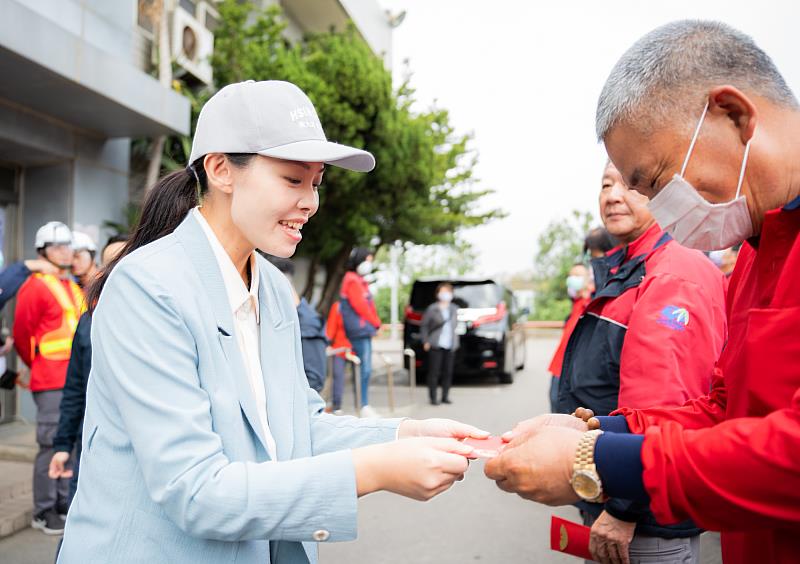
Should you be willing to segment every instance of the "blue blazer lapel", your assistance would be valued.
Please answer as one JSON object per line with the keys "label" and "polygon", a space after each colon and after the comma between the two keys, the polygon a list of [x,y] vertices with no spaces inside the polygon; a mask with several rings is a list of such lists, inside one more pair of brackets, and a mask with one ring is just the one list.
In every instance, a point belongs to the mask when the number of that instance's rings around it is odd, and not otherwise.
{"label": "blue blazer lapel", "polygon": [[217,325],[217,334],[236,386],[240,405],[251,427],[260,441],[263,450],[267,453],[266,440],[261,426],[253,393],[235,335],[233,318],[222,275],[213,251],[203,229],[190,212],[186,218],[175,231],[175,235],[184,247],[204,285]]}
{"label": "blue blazer lapel", "polygon": [[268,268],[265,261],[259,260],[261,281],[259,289],[259,302],[261,317],[260,333],[261,355],[261,363],[267,399],[267,410],[270,429],[276,441],[278,460],[290,460],[293,446],[294,411],[297,370],[297,362],[303,360],[296,358],[295,340],[297,336],[292,328],[297,327],[292,318],[287,318],[282,310],[280,303],[280,295],[276,284],[286,282],[275,268]]}

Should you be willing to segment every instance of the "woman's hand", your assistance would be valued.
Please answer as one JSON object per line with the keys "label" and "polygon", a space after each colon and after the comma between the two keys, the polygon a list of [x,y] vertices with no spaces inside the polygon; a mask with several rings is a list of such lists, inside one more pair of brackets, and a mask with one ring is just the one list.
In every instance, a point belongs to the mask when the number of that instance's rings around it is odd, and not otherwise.
{"label": "woman's hand", "polygon": [[55,452],[51,460],[49,467],[48,475],[51,479],[66,478],[70,478],[74,475],[72,470],[65,470],[65,466],[70,457],[69,452]]}
{"label": "woman's hand", "polygon": [[353,458],[356,474],[357,493],[359,497],[380,490],[391,492],[420,501],[426,501],[450,488],[454,482],[462,479],[468,467],[468,458],[474,449],[454,439],[427,437],[416,437],[368,446],[353,450]]}
{"label": "woman's hand", "polygon": [[630,564],[629,546],[634,536],[636,524],[619,520],[603,511],[591,528],[590,539],[590,551],[594,559],[602,564]]}
{"label": "woman's hand", "polygon": [[490,433],[477,428],[471,425],[448,419],[438,418],[418,420],[407,419],[401,422],[398,431],[398,438],[402,439],[414,437],[436,437],[462,439],[467,438],[483,439],[489,437]]}

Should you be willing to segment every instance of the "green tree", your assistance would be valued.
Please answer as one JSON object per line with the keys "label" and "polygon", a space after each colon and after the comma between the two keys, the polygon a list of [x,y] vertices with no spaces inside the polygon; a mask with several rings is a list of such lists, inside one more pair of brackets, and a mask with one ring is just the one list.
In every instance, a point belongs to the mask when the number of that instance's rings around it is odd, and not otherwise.
{"label": "green tree", "polygon": [[583,260],[582,252],[584,238],[593,222],[592,213],[574,210],[567,218],[551,222],[540,235],[537,242],[538,250],[534,260],[534,282],[535,292],[533,318],[543,320],[564,320],[571,310],[571,301],[566,292],[565,280],[572,265]]}
{"label": "green tree", "polygon": [[328,138],[346,144],[367,149],[375,155],[379,166],[370,174],[359,174],[332,167],[326,172],[318,217],[306,226],[299,254],[311,258],[309,282],[304,292],[309,297],[317,269],[325,268],[326,280],[320,307],[326,311],[338,292],[346,261],[353,247],[377,240],[377,247],[396,240],[421,244],[454,244],[459,228],[479,225],[501,215],[497,210],[480,211],[477,203],[489,191],[477,189],[471,173],[477,158],[468,148],[471,136],[455,134],[444,109],[413,112],[413,92],[406,81],[394,91],[390,74],[352,25],[343,30],[311,35],[291,46],[282,35],[286,25],[277,6],[261,9],[248,2],[226,0],[219,5],[221,23],[215,33],[215,49],[212,64],[218,85],[248,79],[260,80],[275,79],[292,81],[307,93],[317,109]]}

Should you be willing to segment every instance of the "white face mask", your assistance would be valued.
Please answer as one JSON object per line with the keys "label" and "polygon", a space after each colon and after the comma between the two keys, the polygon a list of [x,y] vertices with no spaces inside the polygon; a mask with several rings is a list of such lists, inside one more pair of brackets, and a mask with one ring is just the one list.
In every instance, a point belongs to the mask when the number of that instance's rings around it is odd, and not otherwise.
{"label": "white face mask", "polygon": [[706,251],[725,249],[740,243],[753,235],[753,226],[745,198],[741,191],[751,141],[746,144],[735,198],[730,202],[719,204],[713,204],[704,199],[684,177],[690,156],[698,137],[700,129],[708,110],[707,103],[696,129],[681,170],[648,204],[648,208],[661,228],[668,233],[679,243],[690,248]]}
{"label": "white face mask", "polygon": [[356,270],[359,275],[365,276],[373,272],[373,266],[371,261],[364,261],[357,266]]}
{"label": "white face mask", "polygon": [[443,302],[448,303],[452,301],[453,297],[453,296],[452,292],[446,291],[442,291],[438,293],[438,299]]}
{"label": "white face mask", "polygon": [[584,276],[575,275],[571,275],[567,277],[566,282],[567,292],[570,298],[576,298],[580,292],[584,289],[586,285],[586,281]]}

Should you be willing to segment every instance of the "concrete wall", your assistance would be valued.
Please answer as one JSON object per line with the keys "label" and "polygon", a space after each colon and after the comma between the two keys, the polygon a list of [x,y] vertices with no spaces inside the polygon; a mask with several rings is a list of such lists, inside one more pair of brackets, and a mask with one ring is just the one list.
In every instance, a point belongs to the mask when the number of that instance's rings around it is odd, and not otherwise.
{"label": "concrete wall", "polygon": [[374,52],[379,55],[383,56],[385,66],[390,69],[392,65],[392,29],[389,25],[386,13],[377,0],[340,0],[340,2]]}
{"label": "concrete wall", "polygon": [[91,235],[102,246],[111,233],[101,227],[105,220],[121,221],[123,209],[128,199],[128,179],[129,141],[124,138],[97,143],[86,142],[73,160],[49,165],[24,167],[22,173],[22,259],[35,256],[34,238],[37,229],[47,221],[57,220]]}
{"label": "concrete wall", "polygon": [[106,141],[94,157],[86,152],[75,161],[73,179],[72,228],[83,231],[92,236],[101,248],[112,233],[101,227],[106,220],[118,222],[123,219],[123,209],[128,201],[128,171],[130,144],[128,139],[116,139]]}
{"label": "concrete wall", "polygon": [[22,193],[22,230],[23,254],[22,258],[31,258],[35,256],[35,234],[39,227],[49,221],[61,221],[69,225],[72,218],[70,203],[72,199],[73,179],[73,164],[68,162],[58,164],[33,167],[27,167],[23,170]]}
{"label": "concrete wall", "polygon": [[136,0],[25,0],[26,7],[72,33],[82,38],[88,43],[110,54],[127,61],[131,59],[132,51],[132,33],[136,18],[137,4]]}

